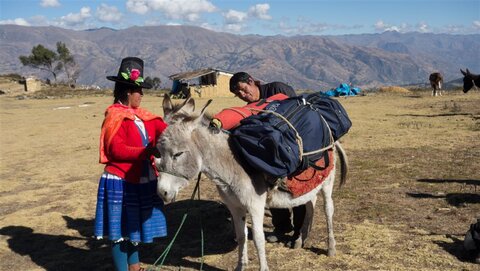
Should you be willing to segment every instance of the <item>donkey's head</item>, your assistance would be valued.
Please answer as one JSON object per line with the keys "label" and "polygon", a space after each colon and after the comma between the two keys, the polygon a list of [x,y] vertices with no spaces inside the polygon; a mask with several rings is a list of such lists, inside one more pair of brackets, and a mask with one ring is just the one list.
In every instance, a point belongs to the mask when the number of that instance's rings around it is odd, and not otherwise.
{"label": "donkey's head", "polygon": [[480,80],[480,76],[472,74],[467,68],[465,72],[461,69],[460,68],[461,73],[464,75],[463,82],[463,92],[466,93],[473,87],[476,82],[474,81],[476,80]]}
{"label": "donkey's head", "polygon": [[190,180],[194,178],[199,174],[202,164],[202,157],[199,148],[199,143],[196,137],[196,130],[201,127],[205,109],[209,103],[203,108],[200,114],[194,114],[195,104],[193,99],[187,98],[184,103],[178,106],[174,106],[171,101],[170,97],[166,95],[163,102],[164,114],[165,120],[169,125],[157,142],[157,147],[160,151],[161,157],[157,162],[157,167],[159,171],[160,175],[158,179],[157,192],[164,201],[169,202],[175,198],[179,190],[186,186]]}
{"label": "donkey's head", "polygon": [[468,69],[465,71],[464,72],[461,68],[460,70],[463,75],[464,75],[463,82],[463,92],[466,93],[473,87],[473,81],[470,75],[470,73]]}

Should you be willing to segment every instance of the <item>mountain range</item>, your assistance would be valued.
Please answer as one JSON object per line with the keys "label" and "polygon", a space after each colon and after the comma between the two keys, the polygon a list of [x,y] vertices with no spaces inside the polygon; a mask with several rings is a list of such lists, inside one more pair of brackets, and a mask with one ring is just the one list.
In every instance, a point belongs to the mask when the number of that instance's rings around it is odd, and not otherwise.
{"label": "mountain range", "polygon": [[153,26],[133,27],[121,30],[102,28],[79,31],[54,27],[31,27],[12,25],[0,25],[0,74],[17,73],[24,76],[35,75],[43,79],[49,77],[48,73],[22,66],[18,56],[31,54],[31,49],[39,44],[55,51],[57,41],[65,43],[79,65],[80,75],[77,83],[87,85],[112,86],[112,83],[104,78],[109,75],[117,75],[120,60],[125,56],[137,56],[145,60],[145,76],[160,77],[163,87],[171,87],[171,81],[168,76],[176,73],[205,68],[213,68],[230,72],[245,71],[264,82],[275,81],[287,82],[297,89],[324,90],[336,87],[342,83],[349,83],[362,88],[372,88],[384,85],[428,84],[428,75],[433,72],[442,72],[446,81],[455,80],[461,77],[459,69],[469,68],[473,73],[480,73],[480,34],[460,35],[424,33],[413,32],[409,33],[387,32],[379,34],[366,34],[331,36],[282,36],[238,35],[213,31],[193,26]]}

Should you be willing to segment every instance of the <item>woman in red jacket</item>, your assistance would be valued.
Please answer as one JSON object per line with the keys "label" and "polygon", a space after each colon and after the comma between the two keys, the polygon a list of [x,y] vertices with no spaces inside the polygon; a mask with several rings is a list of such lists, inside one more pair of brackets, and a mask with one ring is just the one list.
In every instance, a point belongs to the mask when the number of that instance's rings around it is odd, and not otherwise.
{"label": "woman in red jacket", "polygon": [[140,107],[143,94],[142,89],[152,87],[143,80],[143,60],[135,57],[128,57],[123,59],[117,76],[110,76],[106,78],[115,82],[113,104],[106,109],[100,137],[100,162],[105,164],[104,172],[101,177],[98,190],[95,223],[95,237],[100,238],[105,237],[112,241],[112,254],[116,270],[125,271],[134,271],[143,270],[140,266],[137,246],[139,242],[148,243],[153,242],[153,238],[167,236],[166,222],[163,207],[163,202],[156,193],[157,173],[153,163],[154,156],[160,155],[155,147],[157,139],[167,126],[160,116],[155,115]]}

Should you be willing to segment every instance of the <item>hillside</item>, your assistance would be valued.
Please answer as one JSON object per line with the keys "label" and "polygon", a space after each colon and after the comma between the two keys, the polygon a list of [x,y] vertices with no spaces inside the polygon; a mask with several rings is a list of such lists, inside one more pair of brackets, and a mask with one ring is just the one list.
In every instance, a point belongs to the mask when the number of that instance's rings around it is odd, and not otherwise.
{"label": "hillside", "polygon": [[[479,271],[479,265],[472,262],[463,248],[464,234],[480,213],[480,150],[478,142],[480,127],[480,91],[472,91],[467,95],[457,92],[434,98],[425,90],[415,94],[383,93],[339,99],[351,118],[353,127],[341,140],[348,157],[350,168],[347,182],[341,189],[337,178],[333,194],[335,206],[334,229],[337,245],[337,256],[327,257],[327,235],[323,203],[319,194],[311,235],[303,249],[291,249],[282,244],[266,244],[270,271],[364,270],[427,271]],[[0,188],[0,270],[113,271],[109,241],[93,239],[96,194],[99,178],[105,166],[97,162],[100,131],[105,109],[113,102],[111,94],[103,96],[98,95],[51,99],[18,99],[0,95],[0,111],[2,127],[0,131],[0,170],[3,184]],[[194,181],[179,194],[176,201],[166,205],[168,236],[148,245],[140,245],[142,267],[150,269],[162,253],[169,250],[164,266],[154,270],[171,271],[210,271],[233,270],[238,256],[231,219],[225,205],[220,203],[218,192],[213,183],[202,174],[198,200],[190,201],[194,187]],[[141,105],[157,114],[162,114],[162,97],[146,94]],[[210,113],[242,103],[238,98],[217,98],[207,109]],[[258,270],[259,263],[253,242],[249,237],[248,244],[250,267],[246,270]],[[265,232],[272,232],[271,216],[264,219]],[[206,104],[207,99],[195,99],[199,109]],[[251,234],[251,220],[247,215],[247,226]],[[177,236],[181,222],[183,227]]]}
{"label": "hillside", "polygon": [[459,69],[467,67],[474,71],[480,70],[480,35],[441,35],[414,33],[403,34],[390,32],[372,35],[321,36],[298,36],[290,37],[278,36],[236,35],[211,31],[203,28],[188,26],[164,26],[134,27],[122,30],[105,28],[82,31],[71,30],[54,27],[28,27],[12,25],[0,25],[0,60],[2,61],[1,74],[16,73],[23,75],[34,74],[41,78],[45,78],[49,75],[22,66],[18,59],[19,55],[29,55],[31,48],[39,43],[54,50],[56,41],[64,41],[81,67],[80,77],[77,83],[90,85],[111,86],[104,76],[116,75],[120,59],[126,56],[139,56],[145,60],[146,75],[159,77],[165,86],[169,87],[171,83],[167,76],[175,73],[207,67],[212,67],[234,72],[245,71],[264,81],[278,80],[287,82],[299,89],[323,90],[335,87],[344,82],[351,83],[360,87],[375,87],[381,85],[398,85],[426,83],[429,73],[436,71],[443,72],[446,82],[460,77]]}

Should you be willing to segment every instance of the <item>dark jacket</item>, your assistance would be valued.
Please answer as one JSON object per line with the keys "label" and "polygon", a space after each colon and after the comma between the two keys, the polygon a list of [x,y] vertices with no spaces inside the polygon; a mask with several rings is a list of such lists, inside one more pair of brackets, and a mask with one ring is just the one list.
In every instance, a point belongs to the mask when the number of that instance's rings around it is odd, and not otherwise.
{"label": "dark jacket", "polygon": [[293,88],[290,86],[284,83],[280,82],[273,82],[265,84],[259,86],[260,95],[260,99],[267,98],[272,96],[276,94],[282,93],[290,97],[294,97],[297,96]]}

